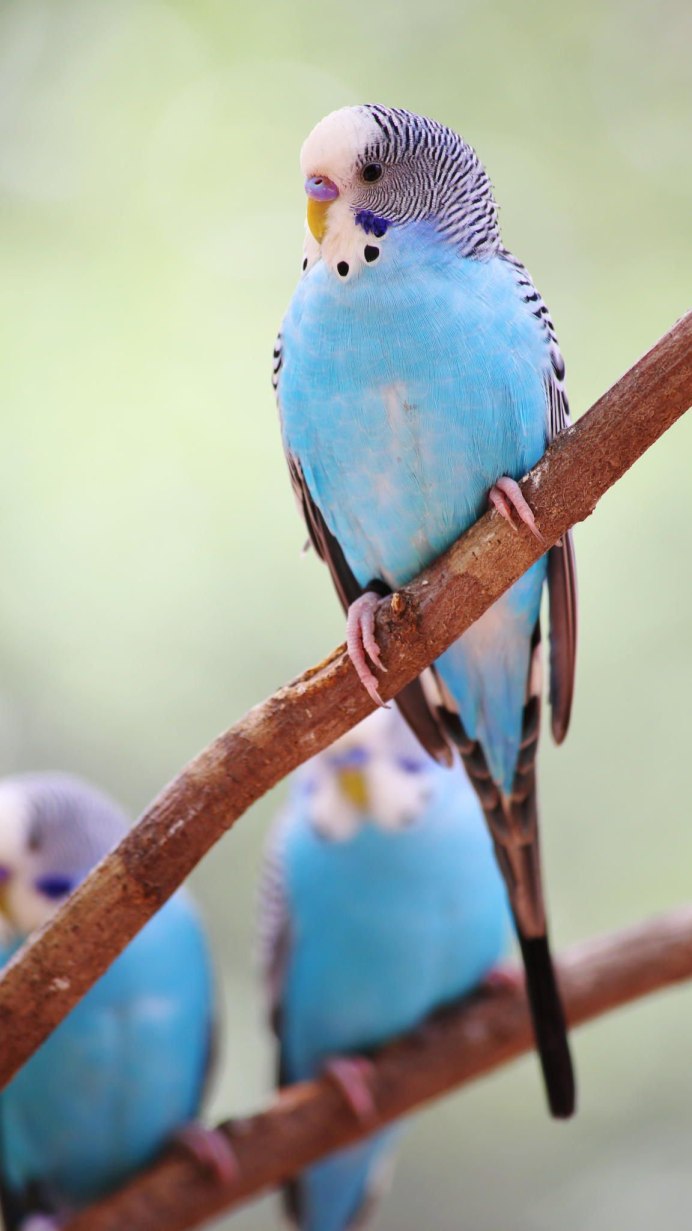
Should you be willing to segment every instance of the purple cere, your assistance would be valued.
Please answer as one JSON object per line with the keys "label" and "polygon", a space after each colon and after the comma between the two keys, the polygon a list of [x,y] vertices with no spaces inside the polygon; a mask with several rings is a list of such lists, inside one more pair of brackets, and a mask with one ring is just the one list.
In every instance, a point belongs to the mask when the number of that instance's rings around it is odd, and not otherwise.
{"label": "purple cere", "polygon": [[329,179],[325,176],[316,175],[307,178],[305,182],[305,190],[308,196],[314,200],[322,202],[332,201],[338,197],[339,191],[336,185]]}
{"label": "purple cere", "polygon": [[11,870],[7,867],[3,865],[0,865],[0,885],[6,883],[9,879],[11,875]]}
{"label": "purple cere", "polygon": [[390,224],[387,220],[376,215],[370,210],[363,209],[357,211],[355,215],[355,222],[364,230],[367,235],[371,234],[378,238],[384,236]]}

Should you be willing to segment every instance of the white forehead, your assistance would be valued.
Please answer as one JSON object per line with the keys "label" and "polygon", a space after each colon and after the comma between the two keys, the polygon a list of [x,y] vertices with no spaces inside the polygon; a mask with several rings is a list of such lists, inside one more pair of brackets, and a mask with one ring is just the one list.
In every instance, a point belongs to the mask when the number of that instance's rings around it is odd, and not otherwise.
{"label": "white forehead", "polygon": [[368,145],[378,140],[381,135],[380,131],[370,112],[364,106],[352,106],[333,111],[320,121],[308,136],[302,147],[300,160],[302,173],[306,177],[317,174],[322,174],[338,182],[349,177],[356,162]]}
{"label": "white forehead", "polygon": [[26,840],[30,817],[30,804],[27,794],[17,784],[10,782],[0,782],[0,864],[15,867],[26,855]]}

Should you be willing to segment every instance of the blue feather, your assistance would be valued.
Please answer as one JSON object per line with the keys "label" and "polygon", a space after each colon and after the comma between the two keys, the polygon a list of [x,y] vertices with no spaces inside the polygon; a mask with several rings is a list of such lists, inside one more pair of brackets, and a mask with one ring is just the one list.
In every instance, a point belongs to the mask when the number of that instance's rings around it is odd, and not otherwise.
{"label": "blue feather", "polygon": [[[426,804],[403,828],[383,828],[374,815],[360,814],[357,832],[347,840],[329,840],[317,831],[309,813],[313,796],[304,794],[301,774],[295,782],[291,805],[279,824],[276,837],[290,944],[283,978],[279,1013],[283,1079],[292,1082],[317,1076],[331,1057],[371,1048],[414,1027],[433,1010],[473,990],[506,952],[510,926],[507,899],[478,803],[459,765],[451,772],[426,759],[415,777],[416,789],[424,782]],[[399,1130],[389,1130],[310,1169],[300,1182],[301,1231],[345,1231],[367,1197],[378,1165],[389,1155]],[[390,769],[405,780],[411,771],[397,764],[409,749],[407,731]],[[320,759],[324,773],[338,773],[325,755]],[[306,773],[319,774],[314,762]]]}
{"label": "blue feather", "polygon": [[[520,478],[544,453],[547,437],[545,370],[549,359],[544,335],[517,290],[515,270],[501,255],[481,260],[461,257],[428,223],[390,228],[377,266],[344,283],[336,279],[322,260],[316,263],[297,288],[284,323],[280,402],[285,447],[299,462],[311,494],[361,586],[379,577],[393,587],[406,583],[452,543],[485,509],[489,489],[502,474]],[[482,741],[493,774],[506,791],[511,788],[517,757],[532,633],[537,619],[546,566],[542,560],[440,662],[441,673],[457,703],[468,734]]]}
{"label": "blue feather", "polygon": [[[68,1206],[85,1203],[113,1189],[154,1158],[178,1128],[195,1117],[199,1109],[210,1052],[213,992],[209,957],[198,915],[184,891],[171,898],[0,1094],[0,1128],[3,1182],[17,1194],[34,1181]],[[3,965],[20,942],[0,954]]]}

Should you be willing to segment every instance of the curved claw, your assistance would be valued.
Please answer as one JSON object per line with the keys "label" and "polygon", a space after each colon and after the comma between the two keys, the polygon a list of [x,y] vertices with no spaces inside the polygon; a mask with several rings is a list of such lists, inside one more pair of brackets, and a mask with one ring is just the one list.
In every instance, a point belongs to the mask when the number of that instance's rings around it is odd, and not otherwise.
{"label": "curved claw", "polygon": [[378,691],[378,681],[368,664],[368,658],[380,671],[387,671],[381,660],[380,652],[375,633],[375,613],[380,600],[373,592],[366,592],[351,604],[347,612],[346,633],[346,645],[349,656],[360,681],[373,701],[380,707],[387,708]]}
{"label": "curved claw", "polygon": [[546,542],[536,524],[534,515],[517,482],[507,476],[501,476],[489,491],[488,498],[489,502],[512,527],[516,530],[512,514],[512,509],[540,543]]}
{"label": "curved claw", "polygon": [[225,1186],[230,1186],[238,1180],[240,1173],[239,1165],[233,1148],[226,1134],[218,1129],[209,1129],[196,1122],[192,1122],[177,1130],[173,1137],[172,1144],[184,1150],[192,1156],[197,1163],[211,1174],[217,1181]]}

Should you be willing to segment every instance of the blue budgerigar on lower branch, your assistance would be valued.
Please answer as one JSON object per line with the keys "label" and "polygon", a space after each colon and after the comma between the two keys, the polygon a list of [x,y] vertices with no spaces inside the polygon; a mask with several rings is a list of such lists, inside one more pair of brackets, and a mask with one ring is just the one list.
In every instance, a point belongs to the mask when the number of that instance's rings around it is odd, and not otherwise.
{"label": "blue budgerigar on lower branch", "polygon": [[[179,891],[168,901],[0,1094],[0,1201],[7,1230],[43,1227],[114,1189],[149,1162],[170,1142],[176,1139],[219,1174],[227,1175],[223,1138],[195,1124],[204,1091],[212,1044],[214,999],[209,951],[198,915],[186,891]],[[112,800],[88,784],[68,775],[48,773],[22,775],[0,781],[0,957],[3,965],[29,935],[48,920],[65,898],[127,831],[127,818]]]}
{"label": "blue budgerigar on lower branch", "polygon": [[[303,145],[301,161],[308,201],[308,229],[301,276],[275,349],[274,366],[283,437],[294,487],[317,552],[326,560],[347,615],[347,647],[360,679],[375,701],[379,701],[374,611],[379,597],[410,581],[478,518],[490,501],[501,515],[541,537],[516,480],[532,467],[568,421],[563,363],[548,310],[527,271],[502,245],[490,179],[472,148],[448,127],[398,108],[364,104],[334,112],[318,124]],[[523,956],[533,1023],[551,1110],[559,1118],[571,1115],[575,1105],[575,1086],[563,1012],[551,958],[540,868],[535,768],[542,694],[539,609],[546,579],[550,601],[552,726],[556,740],[563,740],[570,716],[576,648],[576,582],[570,536],[535,565],[433,664],[434,689],[415,681],[396,700],[423,745],[442,762],[456,743],[481,802],[509,893]]]}
{"label": "blue budgerigar on lower branch", "polygon": [[[279,1079],[282,1085],[311,1078],[331,1067],[357,1112],[368,1113],[367,1064],[353,1055],[412,1029],[434,1010],[477,988],[506,952],[510,934],[510,916],[505,892],[478,803],[458,760],[450,772],[437,764],[421,748],[395,709],[376,713],[294,775],[289,804],[275,827],[268,846],[262,897],[262,935],[265,972],[279,1048]],[[346,1231],[357,1224],[380,1186],[399,1129],[393,1127],[312,1167],[287,1189],[287,1209],[301,1231]]]}

